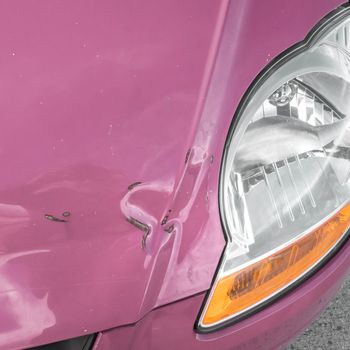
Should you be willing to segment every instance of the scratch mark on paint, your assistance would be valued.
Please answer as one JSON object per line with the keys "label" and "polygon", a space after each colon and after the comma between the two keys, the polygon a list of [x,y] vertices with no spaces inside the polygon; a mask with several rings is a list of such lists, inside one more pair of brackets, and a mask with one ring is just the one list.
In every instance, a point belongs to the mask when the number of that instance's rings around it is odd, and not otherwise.
{"label": "scratch mark on paint", "polygon": [[138,181],[138,182],[133,183],[128,186],[128,190],[131,191],[132,190],[137,186],[141,184],[142,183]]}
{"label": "scratch mark on paint", "polygon": [[128,217],[127,220],[128,222],[140,230],[144,232],[141,245],[142,245],[142,249],[145,249],[146,245],[146,241],[148,236],[150,233],[150,227],[146,224],[132,217]]}

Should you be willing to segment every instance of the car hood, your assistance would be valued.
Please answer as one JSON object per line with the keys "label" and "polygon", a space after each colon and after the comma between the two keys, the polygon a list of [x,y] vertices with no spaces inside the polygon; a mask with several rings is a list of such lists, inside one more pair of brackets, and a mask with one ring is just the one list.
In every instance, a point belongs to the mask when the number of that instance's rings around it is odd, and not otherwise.
{"label": "car hood", "polygon": [[[199,257],[185,254],[190,248],[215,246],[216,260],[224,244],[223,238],[215,243],[213,239],[195,241],[205,217],[183,237],[178,232],[183,229],[170,219],[186,208],[182,215],[190,215],[199,166],[192,166],[189,176],[181,176],[193,157],[188,150],[188,141],[194,128],[205,85],[205,75],[212,62],[213,41],[217,40],[215,33],[223,20],[221,2],[203,1],[173,3],[153,2],[142,5],[135,1],[122,2],[96,1],[31,2],[2,3],[0,15],[0,38],[2,49],[0,110],[2,118],[0,133],[0,157],[2,166],[0,188],[0,343],[7,347],[21,347],[75,336],[134,322],[154,307],[208,288],[214,269],[210,266],[201,266],[201,271],[191,268]],[[175,273],[167,272],[170,259],[178,260],[188,276],[174,289]],[[175,189],[184,181],[186,190],[176,204],[172,206]],[[194,283],[194,274],[203,281]],[[174,244],[178,252],[174,256]]]}

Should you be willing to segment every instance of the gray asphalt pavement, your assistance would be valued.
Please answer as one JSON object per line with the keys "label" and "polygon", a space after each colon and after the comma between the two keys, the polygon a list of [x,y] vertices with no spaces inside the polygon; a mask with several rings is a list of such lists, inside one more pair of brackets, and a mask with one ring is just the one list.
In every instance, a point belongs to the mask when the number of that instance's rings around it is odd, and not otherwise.
{"label": "gray asphalt pavement", "polygon": [[314,323],[289,346],[286,350],[350,350],[350,274],[335,299]]}

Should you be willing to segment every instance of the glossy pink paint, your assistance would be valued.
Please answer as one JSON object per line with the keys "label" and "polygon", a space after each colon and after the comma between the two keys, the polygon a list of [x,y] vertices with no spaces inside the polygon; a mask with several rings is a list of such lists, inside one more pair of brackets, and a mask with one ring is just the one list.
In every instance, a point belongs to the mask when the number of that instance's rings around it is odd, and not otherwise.
{"label": "glossy pink paint", "polygon": [[[194,118],[205,73],[211,57],[213,36],[221,20],[220,2],[198,1],[147,2],[142,5],[137,1],[3,1],[0,5],[0,77],[0,109],[2,120],[0,131],[1,182],[0,229],[0,349],[21,348],[85,334],[136,321],[156,304],[176,235],[165,232],[160,223],[169,209],[170,199],[183,168],[188,145],[187,139],[193,131]],[[222,232],[206,241],[199,242],[206,251],[213,246],[213,256],[200,270],[200,276],[207,276],[199,283],[183,281],[188,294],[207,288],[224,243]],[[142,232],[126,221],[129,215],[149,225],[151,229],[145,250],[141,248]],[[59,216],[66,210],[72,212],[68,223],[46,221],[44,214]],[[130,191],[127,186],[138,181],[143,183]],[[181,288],[175,297],[181,298]]]}
{"label": "glossy pink paint", "polygon": [[[234,111],[247,88],[261,69],[275,56],[303,38],[319,19],[339,4],[339,0],[319,0],[315,2],[278,0],[196,1],[147,1],[77,0],[71,1],[14,0],[0,2],[0,110],[2,117],[0,132],[1,181],[0,186],[0,349],[20,348],[42,344],[137,322],[154,308],[205,291],[209,288],[225,243],[217,207],[219,166],[226,136]],[[126,221],[131,217],[147,225],[150,231],[143,250],[140,244],[145,233]],[[61,218],[65,210],[71,213],[67,223],[48,221],[43,215],[50,214]],[[129,190],[128,186],[136,182],[142,182]],[[194,324],[192,313],[186,322]]]}

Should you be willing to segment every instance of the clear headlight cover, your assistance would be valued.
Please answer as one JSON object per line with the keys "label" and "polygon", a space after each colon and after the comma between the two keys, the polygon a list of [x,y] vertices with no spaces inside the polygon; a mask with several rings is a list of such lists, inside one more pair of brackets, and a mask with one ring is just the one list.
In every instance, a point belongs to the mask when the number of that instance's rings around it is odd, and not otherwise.
{"label": "clear headlight cover", "polygon": [[257,308],[299,281],[323,261],[344,240],[350,221],[350,27],[349,10],[343,8],[319,30],[299,53],[293,52],[290,58],[277,63],[263,78],[241,111],[226,146],[221,175],[221,214],[228,242],[216,279],[199,319],[199,329],[206,330],[239,318]]}

